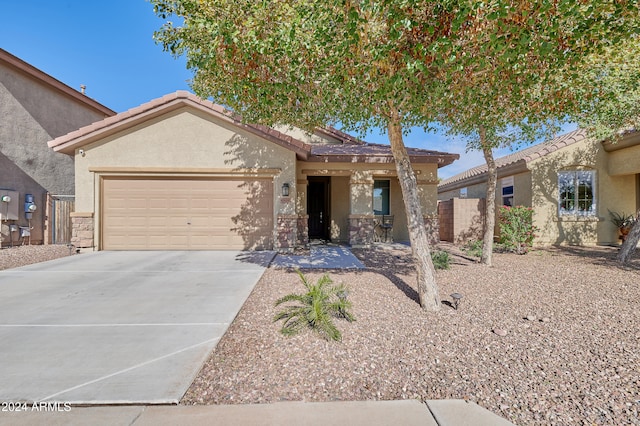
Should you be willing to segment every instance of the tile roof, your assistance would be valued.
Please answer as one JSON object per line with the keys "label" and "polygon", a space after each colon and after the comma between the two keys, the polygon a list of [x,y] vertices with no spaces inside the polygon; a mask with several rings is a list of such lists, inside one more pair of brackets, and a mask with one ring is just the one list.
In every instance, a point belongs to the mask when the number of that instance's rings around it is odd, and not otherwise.
{"label": "tile roof", "polygon": [[310,149],[310,145],[267,126],[246,124],[242,123],[241,118],[235,114],[229,113],[225,108],[210,101],[202,99],[187,91],[177,91],[115,115],[81,128],[48,142],[49,146],[55,150],[71,154],[77,148],[150,119],[187,105],[197,108],[226,121],[230,122],[251,132],[292,150],[305,159]]}
{"label": "tile roof", "polygon": [[[315,145],[311,147],[311,155],[307,161],[328,162],[326,161],[392,163],[394,160],[390,145],[367,143],[361,142],[357,144],[352,143],[348,143],[340,145]],[[412,162],[431,163],[438,163],[440,167],[450,164],[454,161],[459,158],[459,154],[453,154],[416,148],[407,147],[406,150]]]}
{"label": "tile roof", "polygon": [[[72,154],[75,149],[150,119],[187,105],[201,110],[294,151],[299,159],[324,162],[358,162],[389,163],[393,162],[393,156],[389,145],[366,143],[332,127],[321,128],[316,131],[341,140],[342,144],[309,144],[268,126],[243,123],[241,117],[210,101],[202,99],[187,91],[179,91],[153,100],[139,106],[84,127],[48,142],[49,146],[58,151]],[[419,162],[436,163],[441,167],[451,163],[460,157],[459,155],[416,148],[406,148],[412,161]]]}
{"label": "tile roof", "polygon": [[[573,131],[524,149],[520,151],[495,159],[498,172],[505,167],[521,163],[525,165],[533,160],[543,157],[562,148],[587,139],[587,132],[583,129],[578,129]],[[487,174],[488,169],[486,163],[472,168],[453,176],[440,182],[437,188],[441,191],[455,188],[462,185],[467,181]]]}
{"label": "tile roof", "polygon": [[357,144],[361,145],[367,143],[363,141],[337,129],[333,127],[328,126],[326,127],[316,129],[320,133],[325,133],[336,138],[340,140],[345,144]]}

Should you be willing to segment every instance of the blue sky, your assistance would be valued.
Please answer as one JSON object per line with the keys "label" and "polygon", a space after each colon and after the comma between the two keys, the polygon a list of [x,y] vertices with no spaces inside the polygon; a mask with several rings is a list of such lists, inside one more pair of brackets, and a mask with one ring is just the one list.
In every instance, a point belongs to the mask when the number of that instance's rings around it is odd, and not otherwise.
{"label": "blue sky", "polygon": [[[0,8],[3,18],[0,27],[0,47],[71,87],[79,90],[81,85],[85,85],[87,95],[117,112],[121,112],[177,90],[189,90],[190,71],[186,69],[184,58],[175,59],[153,41],[153,34],[164,22],[154,14],[152,5],[144,0],[110,0],[101,2],[89,0],[0,0]],[[465,141],[458,139],[450,139],[441,134],[425,133],[420,129],[414,129],[405,140],[407,146],[457,153],[462,157],[451,165],[440,169],[439,177],[446,178],[485,162],[481,154],[476,151],[465,153]],[[370,142],[389,143],[386,135],[373,132],[365,139]],[[496,156],[506,155],[511,150],[497,150]]]}

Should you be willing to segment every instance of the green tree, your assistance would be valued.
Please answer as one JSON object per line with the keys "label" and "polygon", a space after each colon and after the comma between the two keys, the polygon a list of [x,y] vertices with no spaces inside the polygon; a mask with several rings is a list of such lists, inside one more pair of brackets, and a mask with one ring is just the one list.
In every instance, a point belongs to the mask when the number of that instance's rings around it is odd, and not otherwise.
{"label": "green tree", "polygon": [[416,4],[412,2],[318,1],[259,2],[243,0],[177,1],[153,0],[157,14],[162,17],[175,15],[185,20],[181,27],[168,23],[156,36],[166,49],[177,55],[186,54],[188,66],[195,72],[192,88],[202,97],[211,97],[243,116],[246,121],[270,125],[289,124],[308,129],[338,121],[347,129],[363,132],[375,126],[387,130],[405,205],[413,256],[416,265],[418,294],[423,309],[440,310],[440,300],[414,173],[403,142],[403,129],[428,123],[433,116],[430,108],[424,108],[431,92],[419,76],[427,73],[425,62],[435,62],[439,53],[437,40],[446,40],[453,25],[445,14],[447,8],[437,3],[425,4],[421,14],[427,22],[431,40],[419,49],[425,57],[415,61],[406,51],[421,42],[405,39],[404,31],[411,26],[410,17]]}
{"label": "green tree", "polygon": [[[561,60],[565,56],[572,57],[572,49],[586,51],[589,42],[608,36],[614,42],[619,33],[626,32],[627,17],[638,13],[629,2],[590,2],[586,4],[565,0],[476,2],[455,0],[435,1],[401,0],[293,0],[289,1],[217,0],[151,0],[159,17],[177,16],[183,19],[182,25],[167,24],[155,35],[166,49],[177,55],[186,55],[188,67],[194,70],[193,90],[202,97],[211,97],[242,115],[246,121],[265,124],[289,124],[308,129],[338,121],[348,130],[363,132],[373,127],[386,128],[404,200],[421,306],[429,310],[440,309],[439,295],[414,174],[403,141],[403,132],[414,126],[426,127],[437,119],[449,124],[458,122],[449,119],[479,98],[473,96],[476,80],[495,84],[493,93],[504,87],[539,87],[546,91],[537,76],[550,76],[568,61]],[[520,122],[516,118],[503,119],[517,95],[511,93],[508,103],[497,105],[505,115],[495,114],[508,124]],[[493,121],[489,129],[500,129]],[[512,85],[498,85],[504,79]],[[533,89],[524,92],[535,97]]]}
{"label": "green tree", "polygon": [[[448,127],[450,133],[465,135],[468,140],[467,148],[482,151],[487,165],[486,217],[481,262],[490,266],[492,259],[496,205],[497,170],[493,155],[493,149],[529,143],[553,135],[563,120],[580,110],[582,105],[574,87],[566,82],[584,73],[584,57],[609,49],[638,31],[638,5],[634,2],[613,3],[605,1],[593,1],[586,5],[571,1],[495,2],[488,8],[476,13],[487,13],[483,32],[460,46],[453,60],[459,72],[449,73],[443,84],[439,121]],[[582,98],[594,98],[593,86],[582,85]]]}
{"label": "green tree", "polygon": [[[589,135],[596,140],[611,140],[615,143],[624,135],[631,131],[637,131],[640,127],[640,37],[630,37],[623,41],[586,57],[580,72],[570,76],[568,84],[575,92],[575,96],[580,102],[580,106],[572,118],[589,131]],[[629,262],[640,240],[640,220],[636,220],[618,254],[617,260],[624,265]],[[636,218],[640,217],[640,211],[637,211]]]}

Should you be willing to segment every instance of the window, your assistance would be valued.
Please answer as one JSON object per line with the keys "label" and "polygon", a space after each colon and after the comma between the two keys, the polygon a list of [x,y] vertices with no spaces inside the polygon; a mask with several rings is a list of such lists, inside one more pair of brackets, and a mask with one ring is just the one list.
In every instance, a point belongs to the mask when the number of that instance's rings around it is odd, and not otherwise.
{"label": "window", "polygon": [[374,215],[390,215],[389,202],[389,194],[390,180],[374,180],[373,199],[373,205]]}
{"label": "window", "polygon": [[595,171],[562,171],[558,173],[559,201],[559,215],[571,215],[592,216],[596,214],[595,183]]}
{"label": "window", "polygon": [[502,192],[502,205],[507,206],[513,206],[514,196],[514,180],[513,176],[507,178],[503,178],[501,182]]}

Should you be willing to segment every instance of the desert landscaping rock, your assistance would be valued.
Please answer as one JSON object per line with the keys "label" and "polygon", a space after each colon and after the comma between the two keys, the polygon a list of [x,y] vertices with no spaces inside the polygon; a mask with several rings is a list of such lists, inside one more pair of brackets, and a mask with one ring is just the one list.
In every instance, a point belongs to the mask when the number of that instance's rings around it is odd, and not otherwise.
{"label": "desert landscaping rock", "polygon": [[[183,398],[182,404],[230,404],[299,401],[429,399],[462,399],[472,401],[519,425],[640,425],[640,331],[637,314],[640,310],[640,261],[637,254],[629,267],[620,267],[613,260],[617,252],[615,248],[563,249],[538,250],[523,256],[495,253],[492,269],[454,255],[452,269],[437,272],[441,299],[455,291],[465,295],[465,308],[457,312],[446,305],[437,313],[422,312],[417,302],[415,276],[408,248],[381,246],[371,250],[353,250],[368,268],[365,272],[315,271],[306,275],[313,280],[328,272],[335,282],[348,284],[356,322],[336,321],[343,334],[343,343],[327,342],[308,332],[289,339],[281,335],[272,319],[276,311],[272,302],[284,295],[303,289],[294,271],[268,269]],[[0,250],[0,270],[70,255],[67,246],[25,246]],[[522,312],[545,312],[539,322],[523,321]],[[489,329],[511,330],[507,338],[496,338]],[[552,327],[542,325],[553,319]]]}
{"label": "desert landscaping rock", "polygon": [[51,260],[70,255],[70,249],[65,245],[22,245],[20,246],[9,247],[0,249],[0,270],[8,269]]}
{"label": "desert landscaping rock", "polygon": [[534,315],[529,315],[525,318],[529,321],[536,321],[537,317]]}
{"label": "desert landscaping rock", "polygon": [[502,329],[494,329],[493,332],[497,335],[503,337],[504,337],[508,334],[506,330]]}
{"label": "desert landscaping rock", "polygon": [[[612,262],[617,249],[607,248],[537,250],[523,256],[495,253],[492,269],[454,256],[451,270],[438,271],[440,298],[446,300],[453,291],[466,295],[464,309],[457,311],[443,305],[439,313],[424,312],[417,303],[415,280],[409,249],[388,248],[371,250],[353,250],[369,270],[357,272],[327,271],[335,282],[348,285],[356,322],[335,321],[344,335],[341,343],[327,342],[308,332],[287,339],[272,320],[276,310],[272,303],[279,297],[303,289],[294,271],[268,269],[183,399],[181,404],[225,404],[262,403],[291,400],[300,401],[428,399],[467,399],[519,425],[617,425],[640,424],[640,329],[637,324],[640,307],[640,263],[637,259],[626,269]],[[522,322],[523,313],[544,311],[544,318],[553,318],[553,327],[535,326],[543,323]],[[498,338],[490,331],[494,329],[510,330],[507,338]],[[326,271],[314,271],[306,275],[314,281]]]}

